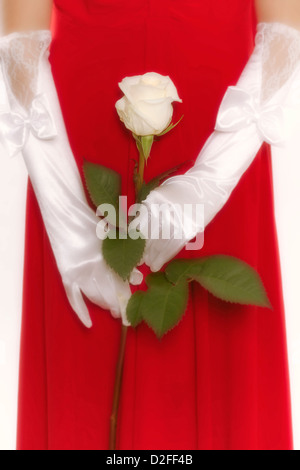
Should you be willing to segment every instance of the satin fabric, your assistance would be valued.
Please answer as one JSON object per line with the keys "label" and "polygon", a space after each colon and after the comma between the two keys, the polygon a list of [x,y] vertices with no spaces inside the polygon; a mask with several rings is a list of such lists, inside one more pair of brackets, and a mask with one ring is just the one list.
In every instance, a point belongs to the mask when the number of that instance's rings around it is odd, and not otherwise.
{"label": "satin fabric", "polygon": [[[273,207],[271,163],[269,149],[265,145],[237,186],[228,202],[206,230],[204,249],[199,252],[183,252],[179,256],[190,257],[221,253],[240,257],[258,270],[262,277],[274,309],[270,310],[224,304],[193,284],[187,312],[181,324],[160,342],[145,325],[130,331],[127,345],[118,437],[118,449],[291,449],[292,443],[289,388],[284,316]],[[56,0],[54,35],[50,58],[67,128],[78,166],[82,170],[83,157],[121,172],[124,192],[133,200],[132,172],[137,149],[117,118],[114,105],[120,95],[117,84],[126,76],[138,75],[152,70],[173,78],[184,104],[176,106],[174,120],[185,114],[183,124],[155,145],[147,169],[147,179],[188,160],[195,160],[201,148],[214,128],[218,110],[227,87],[235,84],[253,50],[255,21],[252,1],[156,0],[92,0],[88,1]],[[108,449],[109,420],[121,324],[97,308],[88,303],[94,326],[89,332],[76,320],[68,304],[45,233],[33,192],[29,186],[28,204],[23,324],[22,331],[18,440],[18,449]]]}
{"label": "satin fabric", "polygon": [[[181,222],[185,237],[166,239],[162,237],[148,240],[143,261],[154,271],[159,271],[165,263],[173,258],[183,247],[209,224],[225,204],[244,173],[254,160],[261,145],[266,142],[275,147],[286,145],[297,129],[300,116],[300,61],[295,51],[300,47],[300,33],[289,26],[277,23],[262,23],[258,25],[256,37],[256,47],[239,80],[236,87],[229,87],[222,101],[218,114],[214,133],[211,135],[198,156],[194,166],[186,174],[168,179],[158,188],[151,192],[144,203],[147,208],[164,204],[166,208],[161,217],[159,213],[151,215],[151,230],[171,225],[172,233],[178,225],[178,220],[174,219],[170,222],[170,209],[175,206],[183,213],[186,205],[203,206],[203,217],[196,218],[196,210]],[[267,94],[268,83],[263,83],[262,77],[268,64],[263,61],[270,53],[274,54],[273,61],[276,65],[276,50],[270,51],[273,38],[286,40],[285,53],[288,58],[294,52],[293,69],[283,85],[278,88],[266,101],[261,98]],[[268,73],[272,76],[278,78],[286,63],[282,63]],[[148,211],[140,217],[143,234],[145,222],[148,222]]]}
{"label": "satin fabric", "polygon": [[[81,179],[70,147],[48,58],[51,33],[43,30],[25,33],[14,33],[0,39],[0,51],[1,65],[6,84],[6,93],[0,97],[0,101],[8,105],[9,111],[0,115],[0,138],[7,150],[7,155],[19,153],[24,159],[42,215],[45,226],[68,299],[74,311],[87,328],[93,325],[83,298],[83,294],[98,306],[111,312],[114,318],[122,318],[123,323],[127,326],[126,307],[131,294],[129,283],[125,282],[108,267],[102,255],[102,242],[97,238],[96,230],[99,220],[88,204]],[[28,93],[22,93],[22,87],[18,87],[18,80],[24,80],[33,98],[28,110],[24,101]],[[142,275],[135,269],[130,279],[135,283],[141,284]],[[15,77],[14,70],[18,72]]]}
{"label": "satin fabric", "polygon": [[296,126],[297,100],[293,109],[286,106],[276,103],[260,106],[252,95],[246,91],[235,87],[230,87],[226,93],[220,108],[215,129],[221,132],[237,132],[242,129],[249,126],[254,123],[257,128],[257,132],[260,133],[262,140],[274,146],[281,146],[287,142],[289,135],[293,134],[293,131]]}
{"label": "satin fabric", "polygon": [[42,95],[33,101],[31,110],[28,119],[17,113],[6,113],[0,114],[0,133],[3,140],[3,144],[6,149],[8,155],[12,157],[19,153],[27,142],[30,131],[38,139],[46,140],[54,138],[57,134],[53,119],[49,111],[49,105],[45,96]]}

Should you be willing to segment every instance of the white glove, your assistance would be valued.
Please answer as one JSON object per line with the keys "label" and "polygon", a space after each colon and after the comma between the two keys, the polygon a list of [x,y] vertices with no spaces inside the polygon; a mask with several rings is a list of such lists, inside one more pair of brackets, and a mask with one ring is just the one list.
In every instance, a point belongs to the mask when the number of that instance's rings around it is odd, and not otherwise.
{"label": "white glove", "polygon": [[[219,110],[215,131],[209,138],[192,168],[185,175],[172,177],[149,195],[144,203],[151,214],[151,233],[158,235],[157,239],[153,238],[148,230],[148,218],[147,211],[143,211],[139,220],[141,232],[148,238],[144,261],[153,271],[158,271],[165,263],[171,259],[210,222],[226,202],[243,174],[251,164],[264,141],[272,145],[280,145],[286,141],[297,125],[300,129],[300,31],[279,23],[258,24],[255,49],[236,87],[229,87]],[[180,218],[185,204],[204,205],[204,217],[196,218],[196,211]],[[172,239],[164,239],[163,231],[168,222],[171,226]],[[170,210],[165,209],[161,215],[157,209],[160,204],[167,204]],[[176,218],[171,215],[175,207]]]}
{"label": "white glove", "polygon": [[[114,317],[122,317],[124,324],[128,324],[125,315],[127,303],[131,295],[131,290],[128,282],[124,282],[106,264],[102,255],[102,242],[96,237],[96,226],[99,221],[87,202],[79,173],[70,147],[48,58],[48,48],[51,41],[51,34],[48,30],[28,33],[15,33],[0,39],[0,53],[3,75],[6,85],[7,97],[1,95],[0,118],[0,139],[11,156],[17,154],[21,149],[38,202],[69,302],[80,319],[87,327],[91,327],[92,323],[82,293],[101,308],[110,310]],[[138,284],[142,281],[139,271],[134,271],[131,283]]]}

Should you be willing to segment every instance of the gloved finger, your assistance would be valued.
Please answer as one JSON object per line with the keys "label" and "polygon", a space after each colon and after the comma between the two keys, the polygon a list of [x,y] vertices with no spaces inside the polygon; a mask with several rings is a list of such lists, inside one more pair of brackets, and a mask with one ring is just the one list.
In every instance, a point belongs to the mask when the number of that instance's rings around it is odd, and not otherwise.
{"label": "gloved finger", "polygon": [[147,253],[149,250],[149,248],[151,244],[151,240],[149,239],[147,239],[146,242],[146,244],[142,259],[140,261],[137,266],[138,267],[140,267],[145,264],[145,260]]}
{"label": "gloved finger", "polygon": [[135,286],[141,285],[143,281],[143,275],[136,267],[131,274],[130,279],[130,284],[134,285]]}
{"label": "gloved finger", "polygon": [[89,292],[88,296],[90,300],[104,309],[110,310],[111,313],[114,318],[122,318],[123,324],[129,327],[129,324],[126,315],[126,311],[127,305],[132,293],[128,282],[125,282],[111,271],[106,273],[107,278],[104,286],[102,275],[93,278],[93,292]]}
{"label": "gloved finger", "polygon": [[184,240],[176,240],[172,239],[170,240],[156,240],[152,243],[150,242],[145,254],[144,259],[145,264],[150,267],[152,272],[156,272],[160,271],[165,264],[173,259],[184,247],[186,243]]}
{"label": "gloved finger", "polygon": [[153,240],[155,241],[150,240],[146,249],[144,256],[144,263],[150,268],[152,272],[158,272],[162,267],[165,263],[165,257],[167,249],[167,245],[171,242],[164,240]]}
{"label": "gloved finger", "polygon": [[119,307],[120,315],[121,316],[123,325],[128,327],[130,324],[127,318],[126,312],[128,303],[132,295],[129,283],[121,280],[117,281],[115,285],[116,289],[116,294],[118,302]]}
{"label": "gloved finger", "polygon": [[79,287],[75,282],[71,285],[65,285],[66,293],[71,306],[79,318],[82,323],[88,328],[92,328],[92,322],[89,313],[88,309],[83,299],[81,291]]}
{"label": "gloved finger", "polygon": [[120,309],[117,300],[117,295],[111,287],[104,289],[105,293],[104,297],[103,290],[103,283],[97,278],[93,278],[92,282],[96,292],[92,296],[91,294],[88,296],[90,300],[104,310],[109,310],[114,319],[119,319],[121,316]]}
{"label": "gloved finger", "polygon": [[109,294],[110,290],[109,290],[106,285],[103,289],[103,278],[94,277],[88,280],[88,285],[82,290],[84,294],[91,302],[99,307],[103,310],[110,310],[110,306],[114,303]]}
{"label": "gloved finger", "polygon": [[145,264],[145,256],[144,254],[141,260],[138,264],[137,267],[140,267]]}
{"label": "gloved finger", "polygon": [[124,326],[128,327],[130,326],[130,322],[128,321],[127,314],[127,307],[129,299],[123,298],[124,299],[120,299],[120,304],[121,314],[122,322]]}

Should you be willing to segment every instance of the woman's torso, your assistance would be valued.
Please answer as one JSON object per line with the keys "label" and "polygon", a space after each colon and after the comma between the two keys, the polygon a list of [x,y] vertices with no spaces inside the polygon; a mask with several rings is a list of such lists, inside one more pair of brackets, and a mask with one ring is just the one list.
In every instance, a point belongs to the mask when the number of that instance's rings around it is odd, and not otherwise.
{"label": "woman's torso", "polygon": [[176,106],[174,120],[184,114],[184,121],[177,130],[164,138],[155,146],[147,172],[148,178],[183,161],[195,159],[203,143],[213,129],[219,104],[226,87],[236,81],[253,47],[254,29],[253,0],[245,0],[127,0],[56,0],[54,35],[51,54],[53,69],[74,152],[80,167],[83,158],[108,165],[122,173],[125,190],[131,185],[132,160],[136,155],[134,146],[118,119],[114,104],[121,95],[117,85],[123,77],[152,71],[171,76],[177,87],[184,104]]}
{"label": "woman's torso", "polygon": [[[263,278],[273,306],[273,311],[224,304],[206,293],[196,284],[191,287],[191,300],[183,322],[160,343],[145,325],[129,332],[123,386],[119,449],[290,448],[291,444],[283,314],[273,208],[270,159],[265,150],[259,154],[225,206],[206,230],[203,252],[189,252],[193,256],[222,253],[239,257],[257,268]],[[124,190],[132,191],[132,172],[137,152],[133,140],[118,119],[114,104],[121,94],[117,84],[124,76],[153,71],[169,75],[175,82],[184,104],[176,105],[174,121],[184,113],[184,120],[176,129],[155,144],[146,172],[148,178],[181,162],[195,159],[202,145],[214,127],[217,111],[226,87],[236,82],[253,48],[255,19],[252,0],[56,0],[54,34],[51,50],[51,63],[72,147],[80,169],[83,158],[109,166],[122,174]],[[46,237],[42,236],[42,223],[32,191],[29,198],[29,212],[23,341],[20,422],[20,448],[30,448],[32,439],[40,441],[43,448],[107,448],[109,419],[120,324],[96,306],[88,304],[95,328],[85,333],[68,306],[61,283]],[[40,392],[41,377],[45,377],[45,393]],[[31,412],[40,409],[42,418]]]}

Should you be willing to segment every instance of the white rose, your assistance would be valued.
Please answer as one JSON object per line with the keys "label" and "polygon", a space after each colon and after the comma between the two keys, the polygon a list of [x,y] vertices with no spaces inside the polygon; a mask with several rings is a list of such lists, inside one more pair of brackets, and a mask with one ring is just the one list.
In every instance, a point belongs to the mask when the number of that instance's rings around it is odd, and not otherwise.
{"label": "white rose", "polygon": [[168,127],[171,122],[173,114],[173,108],[172,103],[175,101],[182,102],[178,95],[177,89],[171,79],[167,76],[163,76],[156,73],[152,72],[141,76],[127,77],[123,79],[119,86],[125,96],[116,103],[116,108],[120,118],[127,128],[138,136],[157,135],[161,133]]}

